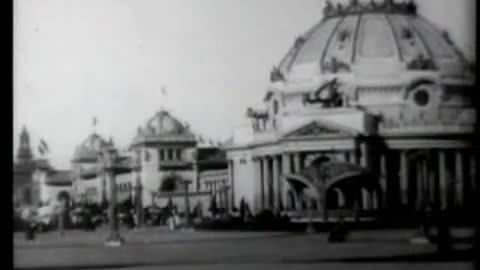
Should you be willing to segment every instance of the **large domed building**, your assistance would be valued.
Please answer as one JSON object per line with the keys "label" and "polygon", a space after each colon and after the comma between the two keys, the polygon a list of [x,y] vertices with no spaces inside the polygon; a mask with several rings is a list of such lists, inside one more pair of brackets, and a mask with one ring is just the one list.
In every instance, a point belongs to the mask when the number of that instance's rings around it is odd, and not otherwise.
{"label": "large domed building", "polygon": [[348,4],[333,4],[327,1],[322,20],[298,38],[277,67],[272,70],[263,108],[249,108],[246,113],[253,125],[236,130],[226,149],[232,174],[231,182],[236,205],[243,198],[257,211],[265,209],[298,213],[312,207],[324,218],[328,218],[327,211],[351,209],[361,210],[398,209],[412,212],[429,207],[464,209],[471,203],[476,179],[477,145],[473,145],[473,135],[476,122],[476,111],[472,102],[475,86],[473,65],[463,55],[445,32],[417,13],[415,2],[377,1],[352,1]]}

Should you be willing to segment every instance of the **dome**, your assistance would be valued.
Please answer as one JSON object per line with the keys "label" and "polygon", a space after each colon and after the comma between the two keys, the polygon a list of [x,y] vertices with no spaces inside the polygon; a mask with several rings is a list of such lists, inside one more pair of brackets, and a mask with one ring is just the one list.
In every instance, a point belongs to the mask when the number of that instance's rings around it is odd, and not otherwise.
{"label": "dome", "polygon": [[140,143],[145,142],[176,141],[182,141],[195,142],[196,140],[194,135],[190,131],[188,124],[184,124],[175,117],[171,115],[168,111],[162,110],[154,115],[146,124],[144,127],[138,127],[137,135],[133,143],[134,145]]}
{"label": "dome", "polygon": [[351,1],[349,5],[340,5],[334,6],[327,1],[323,20],[301,36],[297,38],[292,48],[281,61],[278,68],[275,68],[271,75],[273,82],[280,80],[292,81],[312,79],[317,76],[349,74],[359,77],[378,76],[384,74],[394,74],[424,71],[433,71],[443,76],[464,77],[469,66],[462,54],[455,46],[446,32],[439,29],[427,20],[416,14],[417,7],[412,1],[401,3],[396,3],[388,0],[381,4],[376,1],[367,2]]}
{"label": "dome", "polygon": [[169,112],[162,110],[155,115],[147,124],[147,130],[151,130],[155,135],[174,134],[178,134],[184,132],[186,128],[181,122],[174,117],[169,114]]}
{"label": "dome", "polygon": [[112,145],[114,143],[107,141],[97,134],[92,134],[84,140],[82,144],[77,147],[74,154],[73,161],[78,162],[96,162],[98,156],[98,152],[107,147]]}

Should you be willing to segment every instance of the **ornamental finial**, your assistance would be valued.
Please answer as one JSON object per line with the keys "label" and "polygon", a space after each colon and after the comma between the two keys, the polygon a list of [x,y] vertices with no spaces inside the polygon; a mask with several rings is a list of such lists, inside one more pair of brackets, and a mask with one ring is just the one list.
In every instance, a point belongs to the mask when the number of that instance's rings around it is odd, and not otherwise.
{"label": "ornamental finial", "polygon": [[326,17],[330,16],[334,9],[334,7],[331,1],[329,0],[326,1],[326,6],[324,8],[323,12],[325,17]]}

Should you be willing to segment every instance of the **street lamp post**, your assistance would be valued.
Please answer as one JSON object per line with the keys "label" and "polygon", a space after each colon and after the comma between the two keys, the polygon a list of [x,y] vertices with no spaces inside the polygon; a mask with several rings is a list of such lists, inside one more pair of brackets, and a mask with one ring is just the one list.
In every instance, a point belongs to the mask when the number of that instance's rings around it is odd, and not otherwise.
{"label": "street lamp post", "polygon": [[143,226],[143,210],[142,203],[143,205],[142,198],[142,188],[140,176],[141,166],[140,156],[136,154],[134,169],[136,176],[135,196],[136,206],[136,211],[138,224],[137,225],[139,228]]}
{"label": "street lamp post", "polygon": [[185,200],[185,211],[186,223],[186,227],[189,228],[191,227],[190,212],[190,208],[189,191],[189,181],[184,181]]}
{"label": "street lamp post", "polygon": [[110,189],[109,219],[109,226],[110,231],[105,243],[106,246],[114,247],[121,246],[124,242],[119,232],[119,228],[117,210],[117,191],[115,175],[115,163],[117,159],[117,151],[113,148],[109,148],[102,152],[101,157],[101,163],[104,171],[110,183],[109,189]]}

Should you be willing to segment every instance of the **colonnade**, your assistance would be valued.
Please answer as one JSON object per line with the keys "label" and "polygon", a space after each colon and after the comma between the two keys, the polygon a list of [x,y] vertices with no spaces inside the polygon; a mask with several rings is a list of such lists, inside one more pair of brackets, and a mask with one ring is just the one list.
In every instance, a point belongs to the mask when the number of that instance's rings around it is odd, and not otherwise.
{"label": "colonnade", "polygon": [[[477,188],[476,176],[477,156],[475,152],[469,149],[404,149],[400,150],[390,150],[381,154],[380,159],[380,182],[383,190],[387,192],[387,196],[393,198],[397,197],[398,202],[401,207],[420,210],[429,207],[436,207],[443,209],[461,208],[465,206],[472,197]],[[384,201],[384,204],[393,204],[395,199],[388,201]],[[400,181],[397,189],[395,181],[396,177]],[[397,169],[394,164],[399,161]],[[398,172],[398,178],[394,175]],[[395,192],[399,192],[398,196],[396,196]]]}
{"label": "colonnade", "polygon": [[228,194],[229,193],[228,191],[229,187],[227,185],[227,180],[222,180],[220,181],[208,181],[204,182],[205,188],[205,190],[210,192],[212,198],[215,198],[218,202],[218,206],[222,208],[229,209],[230,201]]}
{"label": "colonnade", "polygon": [[[453,208],[463,208],[473,197],[473,192],[478,188],[476,167],[477,163],[477,155],[471,149],[385,149],[384,151],[377,149],[371,153],[367,144],[361,144],[358,148],[349,150],[296,152],[281,152],[276,154],[260,155],[253,158],[253,164],[255,179],[255,199],[254,207],[257,212],[266,209],[276,212],[286,209],[289,185],[284,179],[284,175],[298,173],[308,165],[308,157],[317,156],[335,156],[337,160],[356,164],[370,169],[379,176],[382,195],[362,189],[361,199],[359,207],[363,210],[373,210],[398,206],[404,209],[421,210],[431,206],[437,206],[442,209]],[[298,203],[300,198],[296,198],[295,210],[303,210],[308,203]],[[234,201],[235,192],[233,184],[231,180],[230,201]],[[229,162],[230,181],[233,177],[233,162]],[[337,194],[340,206],[345,199],[343,194]],[[427,156],[421,153],[428,153]]]}

